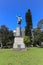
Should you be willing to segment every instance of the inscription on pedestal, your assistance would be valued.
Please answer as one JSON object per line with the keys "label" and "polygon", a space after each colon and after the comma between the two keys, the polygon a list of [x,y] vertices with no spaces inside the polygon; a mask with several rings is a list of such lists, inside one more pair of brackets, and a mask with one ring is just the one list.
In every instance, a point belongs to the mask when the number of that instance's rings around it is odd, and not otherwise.
{"label": "inscription on pedestal", "polygon": [[23,43],[23,38],[17,37],[16,37],[14,41],[16,41],[14,42],[18,44],[19,43]]}
{"label": "inscription on pedestal", "polygon": [[19,49],[22,48],[20,49],[25,48],[25,43],[24,45],[23,38],[21,37],[15,37],[14,42],[13,48],[18,49]]}

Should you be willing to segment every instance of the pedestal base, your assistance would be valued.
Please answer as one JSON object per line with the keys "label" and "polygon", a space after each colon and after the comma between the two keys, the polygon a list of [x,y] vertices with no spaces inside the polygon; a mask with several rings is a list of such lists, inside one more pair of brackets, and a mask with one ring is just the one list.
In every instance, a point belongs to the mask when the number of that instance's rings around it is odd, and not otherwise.
{"label": "pedestal base", "polygon": [[13,49],[25,49],[25,45],[23,41],[23,38],[21,37],[15,37],[13,47]]}

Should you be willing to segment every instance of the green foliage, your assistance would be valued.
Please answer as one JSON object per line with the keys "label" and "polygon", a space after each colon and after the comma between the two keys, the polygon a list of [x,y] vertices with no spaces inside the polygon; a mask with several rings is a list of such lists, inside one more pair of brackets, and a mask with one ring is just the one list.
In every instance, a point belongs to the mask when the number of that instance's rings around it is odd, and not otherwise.
{"label": "green foliage", "polygon": [[[10,44],[14,44],[12,43],[13,39],[13,31],[11,31],[4,25],[2,25],[0,29],[0,40],[1,42],[3,47],[7,47],[8,42]],[[10,40],[10,41],[9,42],[9,40]]]}
{"label": "green foliage", "polygon": [[43,43],[43,19],[41,19],[38,23],[37,29],[36,27],[33,31],[34,33],[33,43],[35,44],[39,44],[40,46],[42,41]]}
{"label": "green foliage", "polygon": [[30,9],[29,8],[27,12],[26,13],[26,17],[25,15],[26,19],[26,24],[28,25],[32,25],[32,17]]}
{"label": "green foliage", "polygon": [[42,29],[43,31],[43,19],[41,19],[38,23],[38,28]]}
{"label": "green foliage", "polygon": [[34,30],[34,41],[37,42],[39,41],[40,34],[40,30],[37,28],[35,29]]}
{"label": "green foliage", "polygon": [[33,43],[37,44],[37,42],[40,46],[41,42],[43,42],[43,31],[38,28],[36,28],[33,30],[34,34]]}
{"label": "green foliage", "polygon": [[7,45],[6,44],[8,41],[8,32],[9,34],[8,28],[4,25],[2,25],[0,29],[0,33],[1,43],[2,41],[3,45]]}
{"label": "green foliage", "polygon": [[41,31],[40,37],[40,41],[43,42],[43,31]]}
{"label": "green foliage", "polygon": [[30,9],[27,10],[29,11],[27,11],[25,16],[26,22],[25,33],[26,36],[30,36],[31,38],[31,34],[32,22],[32,17]]}
{"label": "green foliage", "polygon": [[30,45],[31,41],[29,36],[24,36],[24,42],[27,47]]}

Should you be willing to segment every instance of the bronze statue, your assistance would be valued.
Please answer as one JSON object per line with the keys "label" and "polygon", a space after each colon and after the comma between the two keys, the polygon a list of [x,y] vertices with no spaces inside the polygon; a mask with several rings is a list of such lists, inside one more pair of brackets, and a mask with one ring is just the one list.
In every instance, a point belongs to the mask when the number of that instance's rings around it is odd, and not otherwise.
{"label": "bronze statue", "polygon": [[22,17],[20,16],[16,16],[18,19],[18,23],[20,26],[22,19]]}

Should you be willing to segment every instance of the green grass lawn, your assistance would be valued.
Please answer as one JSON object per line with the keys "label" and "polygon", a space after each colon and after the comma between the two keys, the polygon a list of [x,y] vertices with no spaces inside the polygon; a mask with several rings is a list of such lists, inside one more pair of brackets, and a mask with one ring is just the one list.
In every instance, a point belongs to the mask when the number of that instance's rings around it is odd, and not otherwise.
{"label": "green grass lawn", "polygon": [[10,64],[15,65],[43,65],[43,48],[30,48],[26,51],[16,51],[8,49],[0,50],[0,65],[12,65]]}

